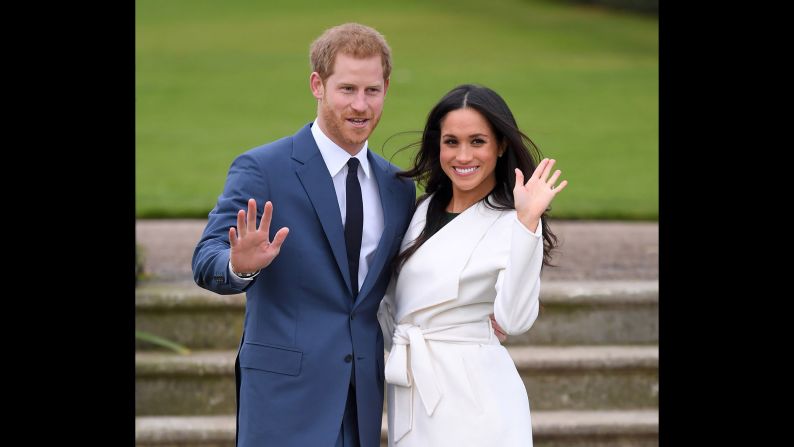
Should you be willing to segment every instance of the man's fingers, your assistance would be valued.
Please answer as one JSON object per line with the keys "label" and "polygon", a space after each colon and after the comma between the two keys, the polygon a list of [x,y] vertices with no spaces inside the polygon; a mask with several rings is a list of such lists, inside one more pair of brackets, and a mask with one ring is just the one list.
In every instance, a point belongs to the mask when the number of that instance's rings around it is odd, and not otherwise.
{"label": "man's fingers", "polygon": [[256,225],[256,203],[255,199],[251,198],[248,202],[247,230],[256,231],[257,226]]}
{"label": "man's fingers", "polygon": [[269,234],[269,230],[272,216],[273,205],[270,201],[266,201],[263,211],[263,216],[260,222],[259,231],[263,231],[265,234]]}
{"label": "man's fingers", "polygon": [[244,210],[239,210],[237,216],[237,232],[239,233],[239,237],[241,238],[246,236],[247,232],[246,230],[245,219],[246,214]]}
{"label": "man's fingers", "polygon": [[495,335],[496,335],[500,342],[503,342],[507,339],[507,335],[502,329],[496,321],[495,319],[495,315],[494,314],[490,314],[489,316],[494,330]]}
{"label": "man's fingers", "polygon": [[229,241],[232,248],[236,246],[238,242],[237,237],[236,231],[234,227],[230,227],[229,232]]}
{"label": "man's fingers", "polygon": [[283,227],[275,235],[271,244],[275,250],[280,250],[281,246],[289,233],[289,229],[287,227]]}
{"label": "man's fingers", "polygon": [[500,342],[503,342],[507,340],[507,336],[505,333],[498,330],[496,330],[495,333],[496,336]]}

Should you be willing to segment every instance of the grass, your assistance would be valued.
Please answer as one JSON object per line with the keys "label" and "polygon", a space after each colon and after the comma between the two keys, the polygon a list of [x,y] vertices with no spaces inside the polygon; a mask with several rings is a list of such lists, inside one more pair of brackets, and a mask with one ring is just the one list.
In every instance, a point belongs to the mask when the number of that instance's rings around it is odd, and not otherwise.
{"label": "grass", "polygon": [[[491,87],[505,98],[521,127],[547,156],[556,158],[570,185],[553,203],[552,217],[575,219],[658,219],[658,20],[652,17],[552,1],[505,0],[473,1],[348,1],[319,6],[304,0],[277,1],[136,0],[136,213],[138,217],[205,217],[220,195],[230,162],[243,151],[293,133],[315,118],[316,106],[308,87],[308,46],[325,28],[352,20],[371,25],[383,33],[392,47],[394,69],[381,123],[370,139],[370,148],[391,158],[397,148],[413,140],[414,134],[388,138],[403,131],[421,131],[428,111],[450,88],[471,81]],[[393,157],[394,163],[407,168],[411,155],[407,150]]]}

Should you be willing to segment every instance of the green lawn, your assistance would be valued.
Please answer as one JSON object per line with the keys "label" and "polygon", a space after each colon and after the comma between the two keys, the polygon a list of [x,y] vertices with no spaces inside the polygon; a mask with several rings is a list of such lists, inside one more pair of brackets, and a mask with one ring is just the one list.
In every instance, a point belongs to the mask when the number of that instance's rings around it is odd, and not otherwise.
{"label": "green lawn", "polygon": [[[466,81],[490,86],[504,97],[521,127],[547,156],[555,158],[570,184],[553,204],[553,218],[658,219],[658,18],[583,6],[565,2],[517,0],[459,1],[345,1],[316,6],[307,1],[136,0],[136,213],[138,217],[206,217],[222,189],[227,170],[234,157],[248,149],[290,134],[315,118],[316,104],[309,90],[308,46],[325,28],[352,20],[367,24],[383,32],[392,48],[394,67],[382,121],[370,140],[370,148],[390,158],[397,148],[415,139],[418,134],[388,138],[400,132],[422,130],[428,110],[451,88]],[[405,150],[392,160],[405,168],[412,154]]]}

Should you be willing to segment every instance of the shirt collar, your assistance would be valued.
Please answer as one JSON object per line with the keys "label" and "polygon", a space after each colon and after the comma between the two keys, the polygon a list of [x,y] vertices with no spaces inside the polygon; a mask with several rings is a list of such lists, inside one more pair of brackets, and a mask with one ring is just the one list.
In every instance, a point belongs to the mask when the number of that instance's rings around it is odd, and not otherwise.
{"label": "shirt collar", "polygon": [[[330,174],[333,178],[346,165],[351,156],[350,154],[335,143],[328,137],[322,131],[317,123],[317,119],[315,119],[311,127],[312,134]],[[368,179],[370,176],[370,168],[367,155],[368,147],[368,141],[365,141],[364,146],[355,156],[359,161],[364,174]]]}

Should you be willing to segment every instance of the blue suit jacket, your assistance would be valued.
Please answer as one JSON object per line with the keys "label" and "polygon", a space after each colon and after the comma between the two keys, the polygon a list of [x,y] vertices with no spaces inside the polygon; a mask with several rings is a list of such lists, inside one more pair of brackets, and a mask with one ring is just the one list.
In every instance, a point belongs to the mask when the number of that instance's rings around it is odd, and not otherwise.
{"label": "blue suit jacket", "polygon": [[352,299],[342,221],[331,177],[312,136],[310,123],[292,136],[250,150],[236,158],[230,168],[223,193],[209,216],[208,223],[194,253],[192,264],[195,282],[200,286],[220,294],[234,294],[244,292],[232,286],[228,277],[229,244],[228,229],[236,224],[237,210],[247,209],[247,199],[256,198],[259,223],[265,201],[270,200],[274,206],[270,237],[280,228],[289,226],[290,232],[275,260],[246,287],[246,309],[243,332],[237,358],[237,445],[241,447],[277,446],[282,447],[333,446],[340,431],[351,374],[355,374],[359,429],[362,447],[379,447],[383,398],[383,341],[376,313],[389,279],[389,264],[398,250],[415,206],[414,182],[394,176],[399,169],[371,151],[368,156],[378,186],[384,214],[384,230],[368,272],[356,301]]}

